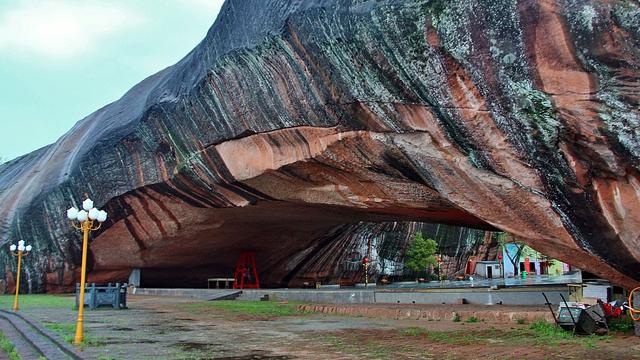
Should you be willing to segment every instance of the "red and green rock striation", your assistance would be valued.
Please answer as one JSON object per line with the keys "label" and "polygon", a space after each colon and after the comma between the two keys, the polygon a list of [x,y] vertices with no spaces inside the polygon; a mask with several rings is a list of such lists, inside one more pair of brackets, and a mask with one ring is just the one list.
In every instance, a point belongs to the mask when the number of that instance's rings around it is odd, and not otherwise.
{"label": "red and green rock striation", "polygon": [[[405,221],[435,222],[508,231],[540,251],[630,288],[640,283],[640,183],[639,172],[640,142],[640,6],[637,1],[465,0],[350,1],[346,0],[228,0],[205,39],[179,63],[141,82],[119,100],[91,114],[53,144],[3,165],[0,169],[0,235],[5,242],[28,238],[38,254],[27,265],[30,289],[54,291],[72,284],[79,260],[79,238],[66,223],[63,211],[89,193],[111,216],[91,245],[91,277],[103,281],[121,278],[132,268],[144,268],[161,278],[168,272],[177,279],[205,273],[229,274],[239,250],[250,248],[259,251],[258,265],[267,284],[282,284],[308,273],[303,262],[313,256],[328,259],[341,255],[340,237],[366,223]],[[322,266],[310,267],[317,273],[333,271]],[[2,254],[7,273],[10,255]]]}

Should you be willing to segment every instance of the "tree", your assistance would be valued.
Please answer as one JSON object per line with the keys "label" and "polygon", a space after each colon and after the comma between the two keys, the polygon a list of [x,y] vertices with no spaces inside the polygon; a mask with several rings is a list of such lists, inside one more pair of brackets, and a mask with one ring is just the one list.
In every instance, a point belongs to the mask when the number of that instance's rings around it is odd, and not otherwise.
{"label": "tree", "polygon": [[[519,271],[519,261],[523,251],[526,247],[526,245],[520,242],[516,242],[514,238],[507,233],[502,233],[498,235],[498,241],[505,251],[504,252],[509,260],[512,264],[514,269],[514,276],[517,276]],[[507,248],[507,244],[512,244],[516,249],[515,253],[510,252]]]}
{"label": "tree", "polygon": [[436,264],[436,259],[434,255],[437,250],[437,243],[432,239],[425,239],[420,231],[414,235],[414,240],[407,251],[405,256],[408,258],[405,262],[405,266],[411,270],[417,272],[422,270],[426,270],[428,266]]}

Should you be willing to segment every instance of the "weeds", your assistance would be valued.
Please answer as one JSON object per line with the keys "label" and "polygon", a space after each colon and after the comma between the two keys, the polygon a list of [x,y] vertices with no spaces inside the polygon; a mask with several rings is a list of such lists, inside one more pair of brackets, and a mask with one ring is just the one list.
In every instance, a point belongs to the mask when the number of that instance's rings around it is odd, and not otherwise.
{"label": "weeds", "polygon": [[633,331],[634,326],[634,322],[630,316],[626,315],[618,318],[613,318],[608,322],[609,330],[611,331],[620,332],[624,333]]}
{"label": "weeds", "polygon": [[420,336],[426,334],[427,334],[427,330],[423,328],[419,327],[410,327],[401,330],[401,333],[408,336]]}
{"label": "weeds", "polygon": [[427,337],[431,340],[437,342],[455,345],[468,345],[474,343],[481,338],[475,334],[464,331],[446,332],[448,331],[435,331],[433,332],[428,332]]}
{"label": "weeds", "polygon": [[469,317],[466,321],[468,323],[477,323],[478,321],[478,319],[474,316]]}
{"label": "weeds", "polygon": [[340,337],[332,335],[324,336],[325,341],[330,344],[333,349],[339,352],[356,355],[363,355],[363,357],[378,359],[387,359],[392,358],[392,352],[394,349],[385,344],[376,343],[376,340],[370,340],[365,343],[357,343],[346,341]]}
{"label": "weeds", "polygon": [[573,338],[572,333],[558,328],[554,325],[548,323],[544,321],[536,321],[529,326],[529,330],[532,330],[534,335],[532,338],[536,343],[541,344],[556,345],[560,342],[569,340]]}
{"label": "weeds", "polygon": [[0,332],[0,348],[8,355],[8,359],[13,360],[19,360],[22,358],[21,357],[18,353],[15,347],[4,334],[5,333]]}
{"label": "weeds", "polygon": [[457,313],[454,313],[452,321],[455,322],[460,322],[461,320],[461,319],[460,315],[456,312]]}
{"label": "weeds", "polygon": [[599,336],[594,334],[587,336],[574,336],[571,332],[563,330],[543,321],[537,321],[530,326],[530,329],[533,330],[535,340],[537,344],[552,345],[557,345],[561,343],[577,343],[582,344],[589,349],[593,349],[598,347],[597,341],[610,341],[611,337],[610,335],[605,335]]}
{"label": "weeds", "polygon": [[[611,336],[572,336],[572,333],[559,329],[556,330],[554,325],[541,321],[534,322],[527,328],[518,328],[508,331],[500,331],[492,327],[486,331],[480,332],[464,330],[454,331],[428,331],[418,328],[408,328],[403,330],[403,334],[413,336],[426,335],[428,339],[432,341],[455,345],[467,345],[491,339],[493,341],[504,341],[516,345],[535,345],[554,346],[565,343],[581,344],[590,349],[597,348],[599,341],[606,341],[610,340]],[[465,322],[475,322],[470,318]]]}

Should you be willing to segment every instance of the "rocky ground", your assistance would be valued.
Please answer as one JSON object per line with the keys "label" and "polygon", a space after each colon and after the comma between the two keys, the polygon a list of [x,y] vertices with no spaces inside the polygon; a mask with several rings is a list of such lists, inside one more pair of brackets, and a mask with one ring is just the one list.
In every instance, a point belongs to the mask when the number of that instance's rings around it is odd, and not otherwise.
{"label": "rocky ground", "polygon": [[[630,359],[640,357],[640,339],[625,331],[614,331],[610,336],[572,338],[562,331],[555,333],[552,326],[526,319],[511,321],[485,320],[464,315],[458,319],[415,320],[302,312],[298,310],[300,304],[236,302],[200,302],[188,299],[147,297],[130,297],[128,310],[110,310],[88,311],[86,318],[87,343],[82,347],[82,353],[89,359],[325,359],[479,359],[540,359],[553,358],[576,359]],[[70,298],[67,304],[56,302],[55,307],[27,306],[21,311],[68,340],[72,339],[75,317]],[[522,308],[529,312],[544,312],[539,308]]]}

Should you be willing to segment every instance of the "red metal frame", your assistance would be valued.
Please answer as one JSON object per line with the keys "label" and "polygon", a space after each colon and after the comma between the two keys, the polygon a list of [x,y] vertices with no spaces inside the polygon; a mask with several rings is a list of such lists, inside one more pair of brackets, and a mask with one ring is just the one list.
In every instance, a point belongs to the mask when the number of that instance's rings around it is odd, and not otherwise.
{"label": "red metal frame", "polygon": [[[242,251],[237,262],[234,273],[234,280],[233,289],[241,289],[248,288],[259,289],[260,286],[255,259],[255,251]],[[246,278],[249,281],[245,281]]]}

